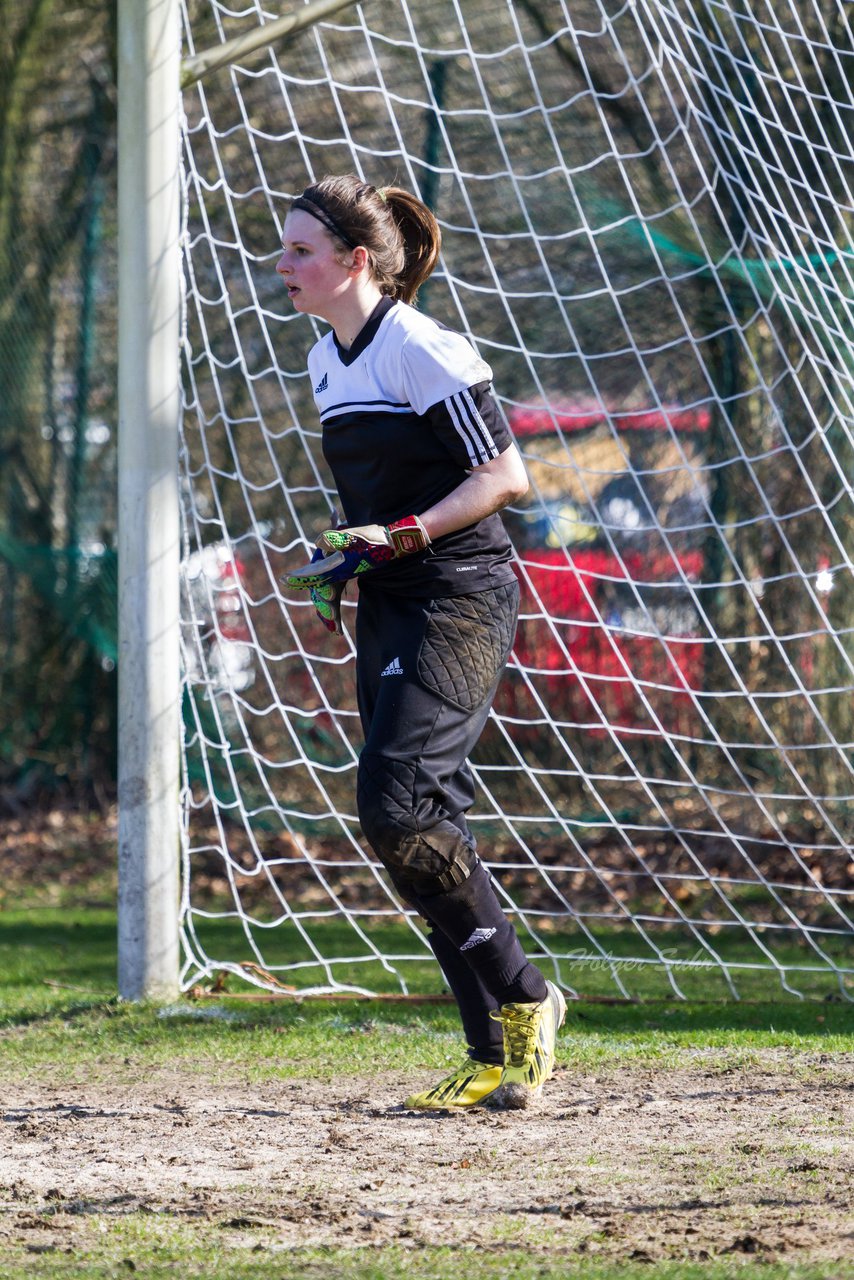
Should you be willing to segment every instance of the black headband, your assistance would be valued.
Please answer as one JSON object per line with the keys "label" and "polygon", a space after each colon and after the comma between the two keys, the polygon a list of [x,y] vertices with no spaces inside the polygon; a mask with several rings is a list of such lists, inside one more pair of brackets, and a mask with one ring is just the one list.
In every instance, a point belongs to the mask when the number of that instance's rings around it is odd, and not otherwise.
{"label": "black headband", "polygon": [[294,200],[291,206],[292,210],[300,209],[308,213],[317,220],[332,234],[350,248],[358,247],[356,242],[344,232],[332,216],[323,206],[312,199],[303,195]]}

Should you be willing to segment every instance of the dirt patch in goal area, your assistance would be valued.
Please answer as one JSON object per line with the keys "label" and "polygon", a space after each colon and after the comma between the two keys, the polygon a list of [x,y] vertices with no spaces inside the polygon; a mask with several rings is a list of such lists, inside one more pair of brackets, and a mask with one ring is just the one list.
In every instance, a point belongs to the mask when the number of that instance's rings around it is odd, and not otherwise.
{"label": "dirt patch in goal area", "polygon": [[638,1070],[589,1077],[561,1068],[534,1111],[414,1113],[399,1106],[408,1091],[433,1079],[420,1073],[320,1082],[283,1080],[216,1087],[191,1074],[155,1073],[143,1084],[31,1085],[5,1091],[0,1166],[5,1240],[64,1250],[90,1238],[97,1218],[147,1210],[218,1228],[230,1247],[278,1250],[289,1246],[426,1245],[509,1247],[555,1256],[663,1260],[752,1255],[767,1261],[827,1262],[830,1276],[854,1251],[850,1211],[853,1057],[770,1053],[749,1070],[704,1066],[702,1053],[692,1070]]}

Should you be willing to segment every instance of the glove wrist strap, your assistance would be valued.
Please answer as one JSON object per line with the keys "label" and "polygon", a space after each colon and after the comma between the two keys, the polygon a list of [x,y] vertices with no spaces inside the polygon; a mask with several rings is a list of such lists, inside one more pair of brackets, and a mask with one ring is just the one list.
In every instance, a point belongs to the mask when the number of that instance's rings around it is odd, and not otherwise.
{"label": "glove wrist strap", "polygon": [[392,523],[387,526],[388,533],[397,556],[410,554],[426,550],[431,544],[431,540],[419,517],[414,514]]}

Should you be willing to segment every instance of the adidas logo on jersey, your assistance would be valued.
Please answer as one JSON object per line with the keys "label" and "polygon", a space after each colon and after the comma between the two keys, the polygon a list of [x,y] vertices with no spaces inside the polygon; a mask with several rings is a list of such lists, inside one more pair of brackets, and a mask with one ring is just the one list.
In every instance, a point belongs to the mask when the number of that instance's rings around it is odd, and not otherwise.
{"label": "adidas logo on jersey", "polygon": [[381,673],[381,677],[404,674],[402,666],[400,665],[399,658],[395,657],[385,668]]}
{"label": "adidas logo on jersey", "polygon": [[496,927],[489,927],[487,928],[476,928],[465,942],[460,946],[460,951],[467,951],[490,939],[496,932]]}
{"label": "adidas logo on jersey", "polygon": [[319,395],[328,388],[328,376],[325,371],[321,379],[314,391],[314,395]]}

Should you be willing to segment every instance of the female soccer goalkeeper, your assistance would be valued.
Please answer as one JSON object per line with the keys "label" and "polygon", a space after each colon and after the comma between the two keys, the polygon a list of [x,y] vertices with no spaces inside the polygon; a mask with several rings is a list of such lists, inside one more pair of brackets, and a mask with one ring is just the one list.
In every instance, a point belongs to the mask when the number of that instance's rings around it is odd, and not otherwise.
{"label": "female soccer goalkeeper", "polygon": [[475,796],[467,757],[481,733],[514,636],[519,599],[507,536],[497,512],[528,490],[525,468],[490,395],[491,371],[465,339],[413,309],[416,291],[435,267],[440,249],[440,228],[427,206],[402,188],[378,189],[351,176],[325,178],[294,200],[286,220],[278,269],[296,310],[318,316],[332,327],[310,352],[308,366],[322,428],[323,451],[337,487],[345,524],[320,535],[313,561],[287,577],[289,587],[310,590],[319,615],[330,631],[340,631],[340,598],[346,582],[358,578],[356,634],[358,706],[366,740],[358,766],[357,803],[363,831],[400,895],[429,922],[431,947],[458,1004],[469,1051],[466,1061],[447,1080],[406,1100],[407,1107],[529,1106],[553,1071],[556,1034],[566,1012],[563,996],[526,958],[515,932],[499,905],[490,876],[480,861],[465,816]]}

